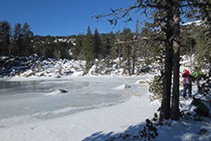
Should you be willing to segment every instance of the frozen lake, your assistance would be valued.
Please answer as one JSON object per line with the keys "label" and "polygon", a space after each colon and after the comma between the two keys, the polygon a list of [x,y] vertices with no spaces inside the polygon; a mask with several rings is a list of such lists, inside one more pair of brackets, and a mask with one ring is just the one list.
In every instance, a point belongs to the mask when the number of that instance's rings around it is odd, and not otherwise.
{"label": "frozen lake", "polygon": [[[26,79],[27,80],[9,81],[0,80],[0,120],[22,116],[30,116],[30,118],[42,119],[46,119],[59,117],[87,110],[109,106],[112,106],[123,102],[128,99],[131,95],[135,94],[140,93],[140,84],[136,83],[141,78],[135,77],[66,77],[68,78],[57,79],[37,80],[39,79],[34,80]],[[61,93],[58,89],[63,89],[67,91],[67,93]],[[125,89],[125,85],[132,86],[128,89]]]}

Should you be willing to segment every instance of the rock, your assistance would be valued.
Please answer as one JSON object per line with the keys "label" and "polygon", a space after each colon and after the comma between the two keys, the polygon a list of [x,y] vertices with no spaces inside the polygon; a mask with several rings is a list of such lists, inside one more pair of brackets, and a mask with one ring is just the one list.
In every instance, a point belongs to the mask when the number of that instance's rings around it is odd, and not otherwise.
{"label": "rock", "polygon": [[69,92],[63,89],[59,89],[60,92],[62,93],[66,93]]}
{"label": "rock", "polygon": [[55,78],[61,78],[61,76],[57,75],[59,76],[55,76]]}
{"label": "rock", "polygon": [[125,89],[128,89],[132,87],[128,85],[125,85]]}
{"label": "rock", "polygon": [[202,135],[206,133],[207,131],[208,130],[204,128],[202,129],[197,133],[200,135]]}
{"label": "rock", "polygon": [[141,72],[149,72],[151,68],[147,65],[146,65],[141,68]]}

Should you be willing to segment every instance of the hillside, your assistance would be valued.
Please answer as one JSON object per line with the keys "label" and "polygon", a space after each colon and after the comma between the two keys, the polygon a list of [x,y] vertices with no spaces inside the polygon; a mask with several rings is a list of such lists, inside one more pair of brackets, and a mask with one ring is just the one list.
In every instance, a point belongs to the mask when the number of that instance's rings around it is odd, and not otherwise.
{"label": "hillside", "polygon": [[[85,75],[85,67],[86,61],[80,60],[72,60],[62,59],[58,60],[50,59],[43,59],[43,58],[36,55],[35,56],[25,57],[9,57],[5,56],[0,58],[0,66],[1,64],[0,72],[0,76],[4,78],[7,78],[15,76],[23,77],[36,76],[41,77],[39,76],[52,77],[66,76],[68,75],[81,76]],[[120,63],[119,59],[113,60],[107,60],[101,59],[103,60],[98,60],[96,59],[94,64],[90,69],[86,75],[96,75],[94,76],[103,75],[128,75],[128,72],[125,70],[126,62],[123,62],[119,68],[119,63]],[[135,71],[136,75],[142,72],[149,72],[150,68],[147,64],[146,66],[144,59],[139,59],[140,65],[136,66]],[[150,67],[156,67],[159,65],[155,63],[154,64],[154,65]]]}

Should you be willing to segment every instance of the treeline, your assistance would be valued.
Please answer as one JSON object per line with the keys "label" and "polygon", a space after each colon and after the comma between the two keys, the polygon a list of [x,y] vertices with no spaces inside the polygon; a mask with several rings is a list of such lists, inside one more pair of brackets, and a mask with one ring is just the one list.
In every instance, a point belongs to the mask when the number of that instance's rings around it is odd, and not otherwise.
{"label": "treeline", "polygon": [[23,28],[19,23],[15,25],[14,29],[12,31],[10,24],[6,21],[1,21],[0,24],[0,55],[13,55],[18,56],[16,55],[24,56],[29,54],[32,53],[31,47],[32,49],[31,41],[33,37],[33,34],[28,24],[26,22],[23,26]]}
{"label": "treeline", "polygon": [[192,24],[187,24],[183,25],[180,32],[181,32],[181,54],[185,54],[190,55],[194,54],[195,55],[195,59],[192,63],[199,66],[203,67],[205,64],[209,64],[211,67],[211,25],[209,20],[209,22],[205,21],[198,21],[196,22],[192,22]]}
{"label": "treeline", "polygon": [[[134,33],[128,28],[123,29],[122,32],[119,31],[115,33],[111,32],[107,34],[100,34],[96,28],[93,34],[89,26],[88,26],[86,34],[82,34],[70,36],[56,36],[58,37],[50,36],[40,36],[36,35],[34,36],[29,25],[26,22],[23,26],[19,23],[14,26],[13,30],[10,25],[7,21],[0,21],[0,56],[6,55],[21,56],[29,56],[33,54],[37,54],[46,58],[63,59],[63,58],[72,59],[86,60],[86,65],[87,71],[94,63],[95,59],[105,59],[109,62],[109,59],[115,59],[119,58],[119,66],[124,65],[125,70],[127,70],[129,74],[134,74],[135,67],[140,64],[138,58],[145,58],[145,63],[149,64],[152,59],[149,58],[160,59],[160,63],[163,63],[162,59],[164,58],[165,50],[164,51],[165,45],[163,35],[158,34],[156,30],[152,28],[154,26],[146,23],[144,29],[143,27],[140,34],[138,30]],[[210,26],[205,23],[197,24],[190,24],[182,26],[181,31],[181,55],[188,54],[188,55],[195,54],[199,62],[204,62],[211,63],[210,54],[210,49],[205,42],[210,42],[210,33]]]}
{"label": "treeline", "polygon": [[129,73],[134,73],[134,67],[138,64],[137,59],[139,57],[147,57],[152,56],[153,52],[149,48],[145,48],[142,44],[142,36],[139,34],[131,32],[131,29],[127,28],[123,29],[123,31],[115,33],[111,32],[107,34],[100,34],[96,28],[93,34],[89,26],[85,35],[83,34],[62,37],[44,36],[33,35],[29,25],[26,22],[22,27],[19,23],[14,26],[13,30],[10,25],[7,21],[0,21],[0,55],[27,56],[34,54],[37,54],[46,58],[51,58],[58,59],[62,58],[73,59],[82,59],[87,61],[86,65],[87,71],[94,63],[95,59],[107,59],[109,62],[109,59],[115,59],[119,57],[120,59],[119,68],[123,61],[128,62],[125,65],[125,69],[127,69]]}
{"label": "treeline", "polygon": [[64,59],[64,58],[68,59],[72,59],[70,51],[73,46],[73,43],[75,36],[58,37],[50,36],[39,36],[37,35],[33,37],[33,43],[34,53],[38,54],[40,56],[44,56],[46,58],[53,58],[57,60],[60,59]]}
{"label": "treeline", "polygon": [[38,36],[38,35],[34,36],[33,32],[32,32],[30,27],[26,22],[23,26],[19,23],[15,24],[14,29],[11,28],[10,24],[6,21],[1,21],[0,24],[0,55],[24,56],[28,56],[34,54],[38,54],[39,56],[43,56],[57,59],[64,58],[71,58],[69,54],[70,47],[72,47],[71,37],[65,37],[63,40],[63,37],[42,36]]}
{"label": "treeline", "polygon": [[86,35],[81,35],[80,33],[77,37],[76,35],[75,45],[71,50],[73,58],[81,60],[81,59],[86,60],[86,67],[87,71],[94,63],[96,58],[98,60],[105,59],[108,61],[111,59],[115,59],[119,58],[119,66],[117,67],[124,67],[128,74],[134,74],[135,67],[139,65],[138,58],[140,57],[147,58],[152,57],[155,53],[143,43],[145,42],[146,44],[146,40],[144,40],[143,36],[137,33],[133,33],[130,28],[124,28],[122,32],[119,31],[116,33],[111,32],[107,34],[99,34],[97,27],[94,32],[93,34],[89,26],[88,27]]}

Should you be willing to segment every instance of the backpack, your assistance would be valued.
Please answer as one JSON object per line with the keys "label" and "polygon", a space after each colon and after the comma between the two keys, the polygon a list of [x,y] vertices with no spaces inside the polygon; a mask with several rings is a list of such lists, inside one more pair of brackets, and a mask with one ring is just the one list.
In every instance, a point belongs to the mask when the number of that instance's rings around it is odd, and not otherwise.
{"label": "backpack", "polygon": [[199,69],[197,69],[197,71],[196,69],[192,75],[194,78],[198,78],[200,80],[202,78],[203,74],[201,70]]}
{"label": "backpack", "polygon": [[200,99],[196,99],[195,96],[192,101],[192,104],[197,107],[196,108],[194,111],[199,115],[207,117],[209,114],[209,109]]}
{"label": "backpack", "polygon": [[199,104],[196,109],[196,113],[199,115],[207,117],[209,113],[209,109],[203,102],[199,102]]}
{"label": "backpack", "polygon": [[191,84],[190,80],[190,76],[189,75],[185,77],[185,81],[184,84]]}

